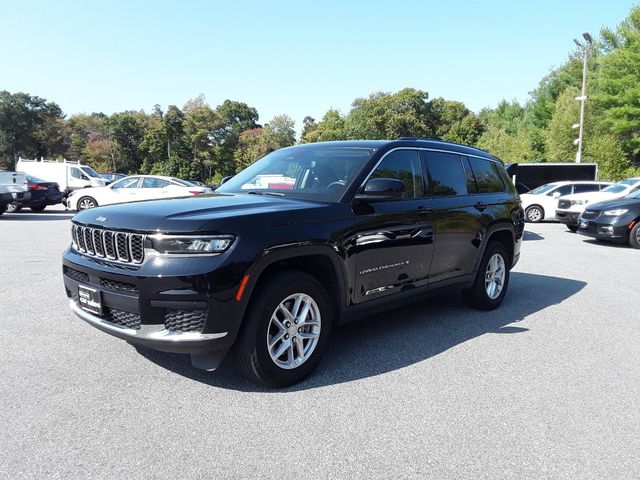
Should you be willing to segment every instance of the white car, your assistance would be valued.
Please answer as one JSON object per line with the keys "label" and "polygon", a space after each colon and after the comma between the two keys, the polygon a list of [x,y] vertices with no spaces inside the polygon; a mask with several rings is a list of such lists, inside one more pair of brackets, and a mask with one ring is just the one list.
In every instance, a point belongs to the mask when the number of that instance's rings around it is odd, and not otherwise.
{"label": "white car", "polygon": [[547,219],[554,219],[558,199],[562,196],[581,193],[592,192],[596,192],[613,184],[613,182],[595,181],[560,181],[546,184],[520,195],[527,222],[537,223]]}
{"label": "white car", "polygon": [[626,196],[634,192],[640,191],[640,176],[623,180],[609,186],[598,192],[583,193],[563,196],[558,200],[558,204],[556,210],[556,218],[560,221],[566,224],[570,231],[576,232],[578,228],[578,218],[585,209],[587,205],[591,205],[595,203],[618,199]]}
{"label": "white car", "polygon": [[124,178],[104,187],[85,188],[73,191],[67,199],[67,208],[78,211],[105,205],[145,200],[162,199],[212,193],[211,188],[198,186],[183,180],[170,177],[146,175],[138,175]]}

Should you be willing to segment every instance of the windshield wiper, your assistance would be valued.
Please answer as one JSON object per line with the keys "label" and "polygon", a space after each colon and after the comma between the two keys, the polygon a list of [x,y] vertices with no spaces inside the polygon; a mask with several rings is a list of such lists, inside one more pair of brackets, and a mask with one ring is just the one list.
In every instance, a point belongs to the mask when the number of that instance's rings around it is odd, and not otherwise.
{"label": "windshield wiper", "polygon": [[246,192],[247,194],[262,195],[267,195],[280,197],[284,197],[286,195],[283,193],[278,192],[262,191],[258,191],[252,190]]}

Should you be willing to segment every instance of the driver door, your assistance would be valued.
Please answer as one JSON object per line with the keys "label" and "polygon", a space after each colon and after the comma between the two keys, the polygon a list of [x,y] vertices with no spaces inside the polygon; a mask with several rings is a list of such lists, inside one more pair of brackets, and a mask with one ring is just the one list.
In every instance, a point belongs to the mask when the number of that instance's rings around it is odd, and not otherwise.
{"label": "driver door", "polygon": [[375,178],[389,178],[403,181],[407,191],[403,198],[391,200],[359,202],[353,204],[356,226],[355,240],[356,264],[354,302],[358,303],[392,294],[408,288],[426,285],[433,252],[434,220],[424,196],[425,180],[418,150],[400,149],[387,154],[375,168],[368,179]]}
{"label": "driver door", "polygon": [[139,188],[141,177],[127,177],[109,186],[111,193],[106,200],[102,204],[123,203],[133,201],[139,198],[141,188]]}

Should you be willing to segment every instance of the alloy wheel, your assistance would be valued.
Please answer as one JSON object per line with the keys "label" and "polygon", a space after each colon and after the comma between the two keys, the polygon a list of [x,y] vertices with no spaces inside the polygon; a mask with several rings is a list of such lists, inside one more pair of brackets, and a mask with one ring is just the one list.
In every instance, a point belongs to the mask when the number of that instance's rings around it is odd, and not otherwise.
{"label": "alloy wheel", "polygon": [[506,268],[504,259],[501,254],[497,253],[492,256],[487,264],[485,275],[485,290],[488,296],[492,301],[499,297],[503,289],[506,275]]}
{"label": "alloy wheel", "polygon": [[305,363],[312,354],[316,347],[320,338],[321,322],[320,310],[315,300],[307,294],[301,293],[295,293],[284,299],[276,308],[271,316],[267,330],[267,349],[272,360],[278,367],[285,369],[294,369]]}

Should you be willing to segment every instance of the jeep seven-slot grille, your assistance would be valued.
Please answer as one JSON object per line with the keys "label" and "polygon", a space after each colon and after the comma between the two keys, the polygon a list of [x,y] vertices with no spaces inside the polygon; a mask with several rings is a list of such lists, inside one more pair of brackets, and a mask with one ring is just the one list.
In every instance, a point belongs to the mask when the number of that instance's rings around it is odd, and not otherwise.
{"label": "jeep seven-slot grille", "polygon": [[138,234],[113,231],[97,228],[87,227],[73,224],[72,227],[72,237],[74,249],[91,256],[127,263],[139,264],[143,262],[144,258],[144,235]]}

